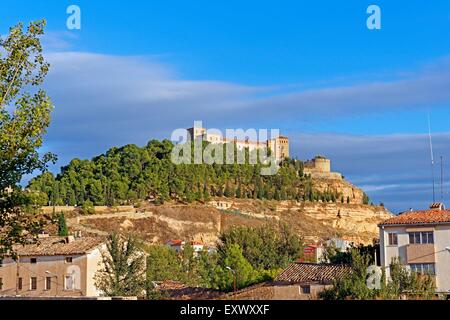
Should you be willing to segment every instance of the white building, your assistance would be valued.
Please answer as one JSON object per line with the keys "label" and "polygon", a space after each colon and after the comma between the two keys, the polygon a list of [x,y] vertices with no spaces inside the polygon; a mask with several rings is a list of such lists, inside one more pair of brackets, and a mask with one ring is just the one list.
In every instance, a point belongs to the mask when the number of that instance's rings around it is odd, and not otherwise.
{"label": "white building", "polygon": [[435,278],[437,293],[450,294],[450,210],[445,210],[442,204],[432,205],[430,210],[413,211],[401,214],[395,217],[389,219],[379,224],[380,232],[380,237],[381,265],[385,268],[387,277],[389,274],[389,266],[393,258],[398,257],[401,263],[408,266],[410,270],[420,273],[425,273],[430,274]]}
{"label": "white building", "polygon": [[275,138],[264,141],[252,141],[244,135],[241,140],[237,137],[223,137],[219,131],[212,129],[207,130],[206,128],[200,127],[192,127],[187,129],[188,135],[188,139],[192,140],[199,139],[214,144],[235,143],[237,149],[242,150],[246,148],[250,151],[258,150],[266,148],[270,149],[277,160],[281,160],[289,157],[289,139],[285,136],[279,136]]}

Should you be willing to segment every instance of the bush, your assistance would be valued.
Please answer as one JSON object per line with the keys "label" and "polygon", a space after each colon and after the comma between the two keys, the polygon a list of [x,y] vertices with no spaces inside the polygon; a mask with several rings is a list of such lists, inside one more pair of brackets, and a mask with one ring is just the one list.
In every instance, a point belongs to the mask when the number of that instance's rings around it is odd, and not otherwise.
{"label": "bush", "polygon": [[95,212],[95,208],[92,202],[93,201],[87,200],[83,203],[81,210],[83,214],[94,214]]}

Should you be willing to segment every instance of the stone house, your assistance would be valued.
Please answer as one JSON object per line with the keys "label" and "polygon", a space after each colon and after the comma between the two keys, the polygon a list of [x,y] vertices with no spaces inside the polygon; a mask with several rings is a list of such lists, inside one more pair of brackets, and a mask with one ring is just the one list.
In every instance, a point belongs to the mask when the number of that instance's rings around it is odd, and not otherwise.
{"label": "stone house", "polygon": [[37,243],[31,243],[23,245],[14,245],[13,250],[17,253],[18,259],[14,261],[9,255],[0,259],[0,296],[43,297],[63,297],[72,296],[76,297],[99,296],[100,292],[96,289],[94,277],[96,272],[102,268],[102,251],[107,249],[102,239],[91,237],[82,237],[76,238],[72,236],[64,237],[52,237],[48,236],[38,239]]}

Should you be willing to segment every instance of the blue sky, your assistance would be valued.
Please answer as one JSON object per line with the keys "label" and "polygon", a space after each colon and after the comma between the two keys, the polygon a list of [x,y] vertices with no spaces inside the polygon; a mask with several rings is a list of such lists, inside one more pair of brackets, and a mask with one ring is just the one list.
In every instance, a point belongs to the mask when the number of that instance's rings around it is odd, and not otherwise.
{"label": "blue sky", "polygon": [[[59,155],[58,168],[73,157],[90,158],[111,146],[129,143],[143,144],[151,138],[165,138],[176,128],[190,126],[194,120],[203,120],[208,127],[279,128],[291,137],[292,152],[302,160],[319,153],[331,157],[333,168],[343,173],[350,181],[364,188],[375,202],[384,202],[394,213],[410,207],[424,208],[431,202],[429,156],[427,141],[427,114],[431,114],[435,145],[435,156],[450,160],[449,144],[450,96],[450,1],[351,1],[127,1],[55,1],[35,0],[4,3],[0,15],[0,34],[7,34],[8,27],[18,22],[46,18],[48,23],[45,39],[46,55],[52,66],[46,87],[56,106],[45,147]],[[66,9],[71,3],[81,7],[82,30],[68,30]],[[368,30],[366,9],[371,3],[381,7],[382,30]]]}

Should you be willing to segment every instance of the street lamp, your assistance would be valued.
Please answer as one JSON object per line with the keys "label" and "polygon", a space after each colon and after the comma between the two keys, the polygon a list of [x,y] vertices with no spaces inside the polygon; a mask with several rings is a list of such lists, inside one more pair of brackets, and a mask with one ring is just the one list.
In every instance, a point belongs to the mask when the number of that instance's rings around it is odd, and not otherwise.
{"label": "street lamp", "polygon": [[237,286],[236,284],[237,280],[236,271],[231,268],[232,267],[226,266],[226,270],[227,269],[233,273],[234,280],[233,281],[233,288],[235,299],[236,301],[236,290],[237,290],[236,286]]}
{"label": "street lamp", "polygon": [[445,250],[448,250],[446,251],[450,252],[450,247],[446,247]]}
{"label": "street lamp", "polygon": [[55,296],[58,296],[58,276],[55,274],[47,270],[47,271],[44,272],[49,275],[53,275],[54,276],[56,280],[55,281]]}

